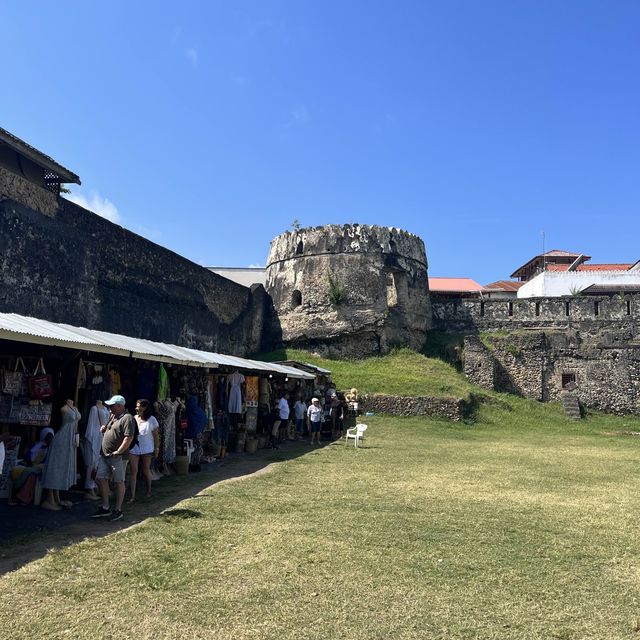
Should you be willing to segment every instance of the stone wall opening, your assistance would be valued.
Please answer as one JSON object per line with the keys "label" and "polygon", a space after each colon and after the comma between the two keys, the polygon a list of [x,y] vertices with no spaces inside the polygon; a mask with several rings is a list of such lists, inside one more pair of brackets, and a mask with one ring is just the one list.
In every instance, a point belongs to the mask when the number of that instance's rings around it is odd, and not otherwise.
{"label": "stone wall opening", "polygon": [[390,308],[396,307],[400,307],[406,304],[408,300],[408,289],[406,273],[397,271],[387,271],[386,277],[387,306]]}
{"label": "stone wall opening", "polygon": [[292,293],[291,304],[291,308],[294,309],[302,305],[302,295],[301,291],[295,289]]}

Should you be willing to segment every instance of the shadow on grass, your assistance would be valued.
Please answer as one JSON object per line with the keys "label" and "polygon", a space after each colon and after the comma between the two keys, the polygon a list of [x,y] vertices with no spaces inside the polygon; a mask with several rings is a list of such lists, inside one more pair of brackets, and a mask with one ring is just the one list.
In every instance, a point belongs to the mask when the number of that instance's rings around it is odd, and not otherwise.
{"label": "shadow on grass", "polygon": [[91,519],[97,507],[97,503],[83,500],[83,491],[67,492],[65,496],[73,502],[73,508],[61,511],[48,511],[35,506],[11,507],[5,504],[0,504],[0,576],[15,570],[28,563],[45,556],[49,551],[62,549],[85,539],[99,538],[130,527],[139,525],[149,518],[162,518],[170,521],[200,517],[200,512],[190,509],[174,508],[179,502],[196,496],[204,490],[223,482],[235,481],[268,471],[270,465],[300,457],[318,449],[310,449],[308,443],[288,442],[277,450],[262,449],[252,454],[234,454],[224,460],[201,466],[203,471],[183,476],[176,475],[164,477],[153,483],[151,498],[130,504],[125,501],[123,519],[116,522],[105,522],[105,518]]}

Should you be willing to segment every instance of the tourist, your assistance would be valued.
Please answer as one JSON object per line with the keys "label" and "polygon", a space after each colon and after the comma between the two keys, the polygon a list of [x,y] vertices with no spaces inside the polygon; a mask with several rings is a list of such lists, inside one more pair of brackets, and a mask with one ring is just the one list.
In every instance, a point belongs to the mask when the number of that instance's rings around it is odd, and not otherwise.
{"label": "tourist", "polygon": [[28,504],[33,502],[37,480],[41,478],[45,460],[50,445],[54,437],[54,430],[48,426],[40,430],[39,441],[24,453],[23,461],[15,466],[11,471],[12,487],[11,486],[12,494],[9,498],[9,505],[13,505],[17,504],[13,499],[13,494],[23,504]]}
{"label": "tourist", "polygon": [[277,405],[277,418],[274,422],[272,430],[272,447],[277,448],[281,438],[280,438],[279,433],[282,429],[286,429],[289,419],[290,410],[288,401],[289,395],[286,393],[282,393]]}
{"label": "tourist", "polygon": [[307,406],[303,400],[299,397],[294,405],[294,409],[296,432],[296,439],[303,437],[304,433],[305,418],[307,410]]}
{"label": "tourist", "polygon": [[152,481],[151,468],[151,460],[159,454],[159,425],[157,419],[151,415],[150,401],[141,398],[136,404],[135,410],[138,433],[137,443],[129,450],[130,492],[131,496],[129,502],[135,502],[138,471],[141,460],[142,474],[145,481],[147,498],[151,497],[151,485]]}
{"label": "tourist", "polygon": [[336,439],[337,437],[342,435],[343,413],[343,403],[337,393],[331,396],[330,407],[330,416],[332,428],[332,439]]}
{"label": "tourist", "polygon": [[[136,422],[125,407],[126,401],[122,395],[116,395],[104,403],[111,410],[111,416],[106,426],[101,428],[103,438],[100,458],[98,464],[96,481],[98,485],[102,502],[101,506],[92,518],[106,518],[110,521],[117,521],[123,518],[122,507],[125,492],[123,455],[127,454],[130,446],[134,440],[137,428]],[[115,507],[113,511],[109,508],[109,478],[113,482],[115,490]]]}
{"label": "tourist", "polygon": [[323,415],[323,411],[318,398],[314,397],[311,404],[307,410],[307,420],[309,432],[311,433],[311,439],[310,444],[314,444],[314,440],[319,446],[320,442],[320,434]]}

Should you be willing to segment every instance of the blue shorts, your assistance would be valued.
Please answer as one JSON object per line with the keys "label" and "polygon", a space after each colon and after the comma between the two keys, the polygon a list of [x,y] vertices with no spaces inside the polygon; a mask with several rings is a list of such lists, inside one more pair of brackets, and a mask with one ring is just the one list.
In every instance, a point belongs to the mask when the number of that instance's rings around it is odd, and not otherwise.
{"label": "blue shorts", "polygon": [[321,422],[319,421],[315,422],[311,420],[311,433],[316,433],[320,432],[321,426]]}

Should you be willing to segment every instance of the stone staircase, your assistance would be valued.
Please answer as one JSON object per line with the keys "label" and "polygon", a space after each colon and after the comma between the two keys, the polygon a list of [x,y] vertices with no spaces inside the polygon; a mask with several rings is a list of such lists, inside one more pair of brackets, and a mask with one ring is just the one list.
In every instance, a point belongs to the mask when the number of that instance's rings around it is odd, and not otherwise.
{"label": "stone staircase", "polygon": [[580,419],[582,418],[580,409],[580,405],[578,397],[576,393],[568,391],[564,391],[562,394],[562,402],[565,415],[573,419]]}

